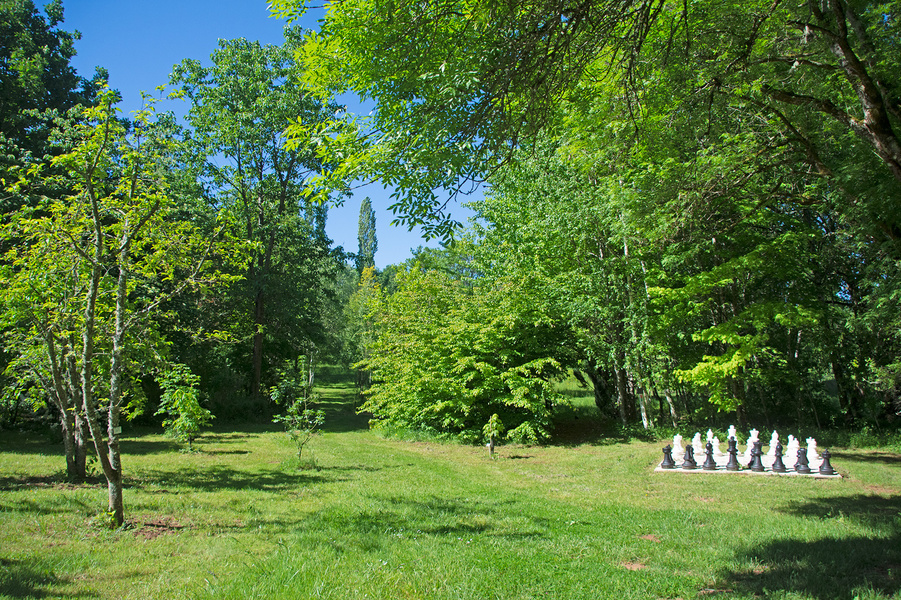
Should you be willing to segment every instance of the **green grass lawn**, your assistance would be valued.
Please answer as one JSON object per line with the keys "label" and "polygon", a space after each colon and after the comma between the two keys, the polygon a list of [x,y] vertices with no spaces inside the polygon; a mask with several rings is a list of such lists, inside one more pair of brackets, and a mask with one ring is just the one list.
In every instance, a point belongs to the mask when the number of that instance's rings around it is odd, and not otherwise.
{"label": "green grass lawn", "polygon": [[130,431],[123,445],[128,529],[110,532],[99,525],[107,497],[104,484],[70,486],[62,481],[62,449],[35,435],[0,433],[0,598],[419,598],[423,599],[778,598],[804,599],[901,598],[901,456],[883,451],[834,450],[833,464],[845,477],[840,480],[763,476],[654,473],[662,444],[601,439],[589,433],[554,447],[501,446],[498,460],[490,460],[484,448],[439,443],[386,440],[367,431],[366,421],[353,413],[348,389],[335,386],[322,389],[328,430],[309,444],[319,470],[295,471],[291,441],[273,426],[206,433],[191,455],[154,431]]}

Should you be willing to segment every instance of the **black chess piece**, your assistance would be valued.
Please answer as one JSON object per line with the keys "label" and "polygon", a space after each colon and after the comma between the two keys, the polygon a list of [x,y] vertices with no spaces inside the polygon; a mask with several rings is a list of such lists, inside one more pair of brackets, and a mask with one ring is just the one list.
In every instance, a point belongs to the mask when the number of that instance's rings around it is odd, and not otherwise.
{"label": "black chess piece", "polygon": [[737,460],[737,440],[731,437],[728,441],[728,448],[727,453],[729,454],[729,458],[725,468],[729,471],[739,471],[741,467]]}
{"label": "black chess piece", "polygon": [[811,470],[809,466],[807,455],[807,448],[802,447],[798,449],[797,457],[798,459],[794,466],[795,472],[801,474],[810,474]]}
{"label": "black chess piece", "polygon": [[774,462],[772,466],[772,471],[778,473],[784,473],[788,471],[782,459],[783,451],[783,447],[781,443],[777,443],[774,454]]}
{"label": "black chess piece", "polygon": [[751,460],[749,464],[750,471],[758,472],[763,472],[765,469],[762,460],[762,449],[761,451],[762,442],[756,441],[753,445],[751,452]]}
{"label": "black chess piece", "polygon": [[823,475],[836,475],[837,473],[831,465],[830,461],[831,453],[825,448],[821,454],[822,458],[822,462],[819,468],[819,473]]}
{"label": "black chess piece", "polygon": [[716,470],[717,466],[713,456],[713,446],[711,442],[707,442],[706,447],[706,458],[702,466],[703,470]]}
{"label": "black chess piece", "polygon": [[684,460],[681,466],[681,469],[692,470],[697,468],[697,464],[694,458],[694,449],[692,445],[688,445],[685,450]]}
{"label": "black chess piece", "polygon": [[664,457],[662,461],[659,466],[663,469],[674,469],[676,466],[672,456],[672,448],[669,444],[663,448],[663,453]]}

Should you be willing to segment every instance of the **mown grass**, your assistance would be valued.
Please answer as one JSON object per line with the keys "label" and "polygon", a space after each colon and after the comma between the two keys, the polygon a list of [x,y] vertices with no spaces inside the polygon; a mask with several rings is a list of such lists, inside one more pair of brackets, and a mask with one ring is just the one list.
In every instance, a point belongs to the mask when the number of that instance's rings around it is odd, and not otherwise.
{"label": "mown grass", "polygon": [[96,524],[105,506],[105,488],[100,484],[73,486],[61,482],[62,449],[30,434],[0,434],[0,598],[420,598],[424,599],[733,598],[834,599],[901,598],[901,456],[890,452],[835,449],[833,463],[845,477],[835,480],[652,472],[660,457],[659,443],[611,441],[592,434],[592,424],[569,423],[581,436],[554,447],[500,447],[498,460],[489,460],[486,449],[446,443],[389,440],[373,435],[347,402],[353,398],[348,389],[331,383],[320,390],[328,416],[326,431],[309,445],[319,470],[293,470],[291,441],[273,426],[207,433],[199,443],[200,452],[185,454],[167,438],[149,431],[131,431],[124,445],[129,529],[109,531]]}

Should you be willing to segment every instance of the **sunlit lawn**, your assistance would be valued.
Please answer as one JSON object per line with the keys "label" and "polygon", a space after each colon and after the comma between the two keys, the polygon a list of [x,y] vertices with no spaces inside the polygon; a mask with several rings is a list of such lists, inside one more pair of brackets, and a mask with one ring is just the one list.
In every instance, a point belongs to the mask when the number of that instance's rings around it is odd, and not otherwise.
{"label": "sunlit lawn", "polygon": [[129,529],[108,532],[98,524],[107,497],[102,484],[73,486],[62,483],[62,449],[35,435],[0,433],[0,598],[420,598],[424,599],[653,598],[901,598],[901,455],[871,451],[834,451],[833,463],[846,478],[838,480],[741,475],[653,473],[661,457],[659,443],[575,440],[565,446],[501,447],[498,460],[489,460],[485,448],[383,439],[366,430],[366,422],[345,405],[345,388],[324,389],[330,429],[310,444],[320,470],[295,471],[289,439],[272,426],[206,434],[191,455],[158,433],[131,432],[124,445]]}

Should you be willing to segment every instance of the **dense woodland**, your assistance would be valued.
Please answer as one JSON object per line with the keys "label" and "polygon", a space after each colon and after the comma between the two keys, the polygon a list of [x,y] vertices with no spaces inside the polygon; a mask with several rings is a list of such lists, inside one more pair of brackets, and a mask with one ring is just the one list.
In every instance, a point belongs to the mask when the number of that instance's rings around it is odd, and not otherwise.
{"label": "dense woodland", "polygon": [[[110,509],[122,520],[120,436],[125,421],[158,422],[187,442],[214,417],[226,423],[308,408],[316,368],[327,363],[354,369],[371,425],[387,432],[409,430],[481,443],[492,433],[526,444],[553,440],[553,417],[566,401],[557,384],[574,376],[593,394],[600,419],[623,426],[666,427],[688,422],[897,429],[901,399],[901,4],[830,0],[718,3],[659,0],[494,2],[346,0],[330,4],[317,32],[287,26],[280,48],[243,40],[221,41],[207,63],[185,59],[138,114],[121,116],[102,69],[88,79],[68,66],[77,36],[63,29],[63,6],[55,0],[40,13],[30,0],[0,3],[0,140],[3,366],[2,425],[11,427],[37,417],[59,423],[72,479],[83,478],[89,445],[110,484]],[[336,248],[324,233],[328,207],[363,179],[393,187],[398,221],[447,242],[443,250],[419,249],[408,262],[378,271],[373,206],[362,202],[358,250]],[[477,186],[485,190],[468,225],[447,216],[447,201]],[[332,99],[349,91],[376,105],[371,117],[351,116]],[[276,0],[271,10],[290,23],[307,9],[302,0]],[[155,109],[157,97],[179,97],[189,105],[184,120]]]}

